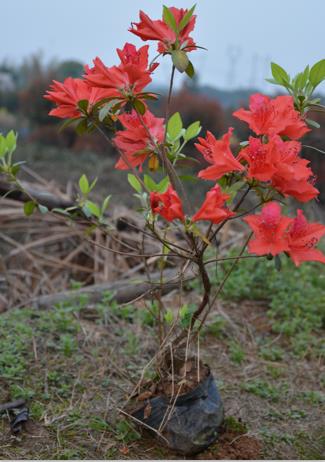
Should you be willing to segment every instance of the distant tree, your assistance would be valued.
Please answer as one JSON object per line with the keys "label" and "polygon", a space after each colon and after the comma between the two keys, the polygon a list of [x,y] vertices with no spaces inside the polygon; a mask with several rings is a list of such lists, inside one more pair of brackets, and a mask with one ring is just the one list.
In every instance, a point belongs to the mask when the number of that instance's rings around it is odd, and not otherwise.
{"label": "distant tree", "polygon": [[48,113],[51,107],[51,105],[43,96],[48,88],[51,81],[51,74],[40,74],[38,77],[29,82],[25,89],[19,92],[19,103],[21,115],[28,119],[32,127],[38,125],[48,125],[49,123],[58,123],[53,119],[48,117]]}
{"label": "distant tree", "polygon": [[84,72],[84,66],[79,61],[73,60],[66,60],[59,64],[55,72],[57,80],[62,81],[68,77],[78,78],[82,77],[82,76]]}

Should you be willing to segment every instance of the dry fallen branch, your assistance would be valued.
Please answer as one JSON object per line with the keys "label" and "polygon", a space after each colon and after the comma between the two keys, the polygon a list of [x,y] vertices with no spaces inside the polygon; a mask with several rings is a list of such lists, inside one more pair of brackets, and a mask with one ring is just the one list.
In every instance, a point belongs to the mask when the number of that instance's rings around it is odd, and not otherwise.
{"label": "dry fallen branch", "polygon": [[[94,294],[98,290],[99,295],[104,290],[115,290],[115,281],[123,281],[123,287],[128,286],[129,277],[135,278],[139,277],[140,287],[127,287],[127,294],[122,296],[122,289],[117,292],[117,297],[122,303],[142,297],[153,288],[145,282],[144,269],[150,267],[151,272],[157,270],[161,252],[161,244],[153,239],[150,231],[144,231],[144,224],[139,215],[121,206],[116,206],[110,210],[110,226],[97,229],[90,237],[85,235],[83,222],[74,223],[64,220],[60,215],[35,213],[26,219],[22,202],[30,200],[29,194],[42,204],[51,209],[55,207],[63,208],[73,205],[71,199],[53,183],[49,183],[36,176],[37,183],[22,183],[27,193],[15,190],[15,185],[0,180],[0,229],[0,273],[1,289],[0,310],[4,311],[13,306],[22,306],[37,298],[53,300],[61,300],[61,293],[69,292],[71,281],[76,281],[84,286],[91,286],[89,293],[92,300],[98,300]],[[179,259],[177,253],[171,252],[168,256],[167,268],[178,267]],[[171,233],[170,238],[177,249],[179,239]],[[141,242],[146,233],[145,245]],[[143,254],[149,257],[144,262]]]}
{"label": "dry fallen branch", "polygon": [[18,190],[13,185],[9,183],[4,181],[0,181],[0,196],[5,196],[16,201],[22,202],[26,202],[30,200],[30,195],[42,205],[46,206],[50,210],[54,208],[65,208],[73,206],[74,202],[66,198],[55,195],[47,191],[41,190],[27,183],[22,182],[23,185],[28,194]]}
{"label": "dry fallen branch", "polygon": [[[141,296],[152,295],[153,292],[157,290],[164,294],[169,292],[179,286],[180,275],[178,271],[170,270],[165,272],[165,281],[162,288],[160,284],[160,272],[151,275],[151,282],[149,282],[142,277],[110,283],[99,284],[87,286],[77,290],[69,290],[39,297],[30,300],[23,305],[30,304],[38,308],[44,309],[63,302],[77,300],[82,296],[86,295],[90,303],[97,303],[101,301],[104,293],[109,291],[114,292],[114,300],[120,303],[127,303],[139,298]],[[183,282],[191,280],[196,276],[192,273],[188,272],[186,278],[182,274]]]}

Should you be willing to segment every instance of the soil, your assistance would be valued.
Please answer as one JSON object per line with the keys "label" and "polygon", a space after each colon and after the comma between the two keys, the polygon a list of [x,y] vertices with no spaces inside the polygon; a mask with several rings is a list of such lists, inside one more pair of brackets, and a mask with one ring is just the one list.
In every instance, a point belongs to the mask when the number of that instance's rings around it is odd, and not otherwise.
{"label": "soil", "polygon": [[241,435],[237,433],[229,431],[227,431],[221,435],[217,443],[199,455],[196,459],[213,460],[258,460],[262,458],[262,444],[257,438],[244,434]]}

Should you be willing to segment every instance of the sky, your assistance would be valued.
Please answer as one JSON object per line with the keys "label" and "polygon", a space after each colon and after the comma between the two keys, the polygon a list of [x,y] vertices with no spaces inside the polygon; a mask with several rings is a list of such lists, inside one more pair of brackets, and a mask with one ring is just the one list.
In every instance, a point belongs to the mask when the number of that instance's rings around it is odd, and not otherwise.
{"label": "sky", "polygon": [[[291,73],[299,72],[308,64],[312,64],[325,57],[325,50],[322,30],[324,26],[325,8],[324,0],[244,0],[196,0],[197,23],[193,37],[199,45],[206,47],[209,51],[199,50],[191,53],[193,63],[198,73],[200,83],[224,89],[243,88],[253,86],[265,91],[271,87],[264,79],[271,76],[269,63],[273,61],[281,65]],[[118,63],[115,48],[121,48],[126,41],[139,45],[143,44],[140,39],[127,31],[132,21],[137,21],[139,8],[143,10],[152,18],[157,20],[161,15],[163,1],[153,0],[0,0],[2,18],[0,32],[2,46],[0,52],[0,61],[6,58],[10,61],[19,62],[33,53],[42,53],[44,60],[59,59],[74,59],[90,64],[93,58],[100,56],[107,66]],[[170,71],[170,59],[164,58],[155,78],[159,85],[167,82]],[[195,0],[174,0],[170,3],[165,0],[166,6],[191,7]],[[152,44],[153,57],[156,45]]]}

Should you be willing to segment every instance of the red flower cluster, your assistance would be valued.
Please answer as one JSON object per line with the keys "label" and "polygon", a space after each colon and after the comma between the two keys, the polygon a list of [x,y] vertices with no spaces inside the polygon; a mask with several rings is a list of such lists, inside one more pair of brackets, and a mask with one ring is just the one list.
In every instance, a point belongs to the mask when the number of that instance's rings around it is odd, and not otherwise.
{"label": "red flower cluster", "polygon": [[206,197],[201,207],[195,214],[192,218],[193,222],[202,220],[206,220],[211,222],[217,224],[235,215],[234,213],[227,208],[224,204],[230,197],[229,195],[223,194],[221,189],[218,184],[211,189],[211,190],[207,192]]}
{"label": "red flower cluster", "polygon": [[272,202],[264,206],[260,214],[252,215],[245,217],[244,219],[253,231],[255,237],[249,243],[248,248],[249,252],[258,255],[265,255],[270,254],[274,256],[286,251],[292,259],[297,267],[304,261],[317,261],[325,263],[325,255],[315,247],[319,240],[325,233],[325,226],[318,223],[308,223],[303,214],[302,210],[298,210],[295,220],[281,215],[281,209],[278,203]]}
{"label": "red flower cluster", "polygon": [[94,62],[94,67],[90,68],[86,66],[85,80],[93,87],[103,89],[105,97],[119,99],[125,102],[135,97],[141,98],[141,93],[146,86],[151,82],[151,74],[158,65],[157,63],[150,66],[148,63],[148,45],[144,46],[138,49],[132,44],[126,43],[123,49],[116,49],[121,62],[119,66],[106,67],[99,57],[95,58]]}
{"label": "red flower cluster", "polygon": [[[193,222],[204,220],[217,224],[235,215],[234,213],[225,206],[225,201],[231,197],[223,192],[218,184],[206,193],[206,197],[201,207],[193,216],[191,220]],[[183,212],[182,203],[176,191],[170,186],[165,193],[152,192],[150,196],[150,201],[151,209],[154,214],[159,214],[168,221],[171,221],[177,218],[184,221],[185,217]]]}
{"label": "red flower cluster", "polygon": [[[185,51],[191,51],[196,49],[196,46],[193,40],[189,35],[193,30],[195,25],[196,17],[194,14],[185,26],[177,33],[169,27],[169,25],[163,20],[152,20],[141,10],[139,14],[140,21],[137,23],[132,23],[132,27],[128,30],[145,41],[150,40],[158,41],[158,53],[167,53],[172,51],[172,50],[181,48]],[[188,13],[188,9],[180,9],[173,7],[168,8],[175,20],[178,29],[184,16]]]}
{"label": "red flower cluster", "polygon": [[[235,157],[231,149],[232,127],[218,141],[209,130],[204,138],[199,137],[195,146],[209,165],[198,173],[199,178],[216,181],[226,174],[240,172],[253,188],[256,183],[251,181],[263,182],[285,196],[291,196],[302,202],[306,202],[316,197],[319,193],[313,184],[313,174],[308,161],[300,157],[301,144],[298,140],[309,131],[304,119],[295,109],[293,96],[279,96],[273,99],[261,94],[255,94],[250,97],[249,109],[238,109],[233,116],[247,123],[256,135],[250,137],[246,147]],[[56,103],[57,107],[51,110],[50,115],[74,119],[90,115],[95,105],[108,100],[117,100],[119,110],[125,108],[126,103],[131,103],[134,108],[131,113],[123,112],[116,115],[123,129],[116,132],[114,143],[122,155],[116,164],[116,169],[142,168],[143,163],[149,159],[149,166],[156,168],[159,164],[158,151],[165,141],[165,122],[163,118],[156,117],[147,109],[142,117],[143,104],[150,95],[143,90],[152,80],[151,75],[159,64],[149,64],[148,44],[137,49],[133,44],[126,43],[122,49],[117,49],[120,64],[108,67],[97,56],[91,69],[86,65],[84,79],[67,78],[63,83],[54,81],[45,98]],[[314,247],[325,232],[325,226],[318,223],[308,223],[300,209],[295,219],[282,215],[280,206],[275,202],[271,202],[263,207],[260,214],[248,216],[244,219],[253,231],[254,236],[248,246],[249,252],[259,255],[277,255],[284,251],[297,265],[306,260],[315,260],[325,263],[325,256]],[[174,51],[182,50],[179,55],[196,49],[196,45],[190,35],[194,28],[196,19],[192,10],[164,7],[163,19],[153,20],[140,10],[140,21],[131,25],[130,31],[145,41],[151,40],[158,41],[158,53],[177,55]],[[199,210],[192,216],[191,223],[203,220],[216,224],[221,223],[235,215],[226,205],[229,195],[223,193],[221,188],[217,183],[207,194]],[[169,222],[178,219],[185,223],[185,217],[181,200],[174,188],[170,185],[165,193],[150,192],[151,213],[160,215]]]}
{"label": "red flower cluster", "polygon": [[82,100],[88,100],[88,113],[92,109],[93,105],[105,98],[117,99],[124,104],[131,99],[135,98],[143,100],[142,90],[151,82],[151,74],[158,65],[157,63],[149,66],[148,61],[148,46],[144,46],[137,50],[133,44],[126,43],[123,49],[116,49],[121,62],[118,66],[106,67],[98,56],[94,61],[94,68],[85,67],[86,73],[83,80],[79,79],[68,78],[62,83],[54,81],[50,89],[44,97],[52,101],[57,104],[57,108],[51,110],[50,115],[62,118],[77,118],[83,115],[78,106],[78,102]]}
{"label": "red flower cluster", "polygon": [[[117,132],[114,140],[117,147],[124,155],[120,157],[119,161],[115,165],[116,168],[122,170],[126,170],[130,168],[130,166],[135,167],[141,166],[148,157],[155,155],[157,155],[157,145],[160,145],[164,139],[164,119],[155,117],[148,109],[142,117],[143,125],[136,112],[122,114],[119,118],[119,120],[125,129]],[[124,161],[126,157],[127,162]]]}
{"label": "red flower cluster", "polygon": [[241,151],[238,160],[245,160],[248,164],[247,178],[254,178],[260,181],[270,182],[273,187],[282,194],[286,196],[291,196],[302,202],[306,202],[316,197],[320,192],[314,187],[312,182],[313,174],[312,170],[308,167],[309,161],[300,157],[301,144],[297,141],[284,141],[277,135],[270,136],[269,143],[263,143],[260,138],[250,137],[248,146]]}
{"label": "red flower cluster", "polygon": [[102,89],[90,87],[86,82],[81,79],[68,77],[63,83],[54,80],[50,88],[44,96],[44,98],[49,100],[57,104],[57,107],[50,111],[49,115],[58,117],[59,118],[78,118],[83,114],[78,106],[78,102],[84,100],[88,100],[88,111],[91,111],[94,104],[104,98],[104,94]]}
{"label": "red flower cluster", "polygon": [[325,263],[325,255],[319,250],[315,248],[315,247],[319,240],[325,233],[325,226],[319,223],[308,223],[303,214],[303,210],[298,210],[296,218],[292,220],[288,235],[289,254],[297,267],[304,261],[317,261]]}
{"label": "red flower cluster", "polygon": [[219,140],[216,139],[212,133],[208,131],[205,139],[200,137],[198,139],[199,143],[195,143],[195,147],[201,152],[207,162],[212,165],[200,171],[198,175],[201,178],[208,180],[216,180],[220,178],[225,174],[235,171],[243,171],[244,167],[239,162],[232,154],[230,146],[230,139],[234,128],[229,128],[228,132]]}
{"label": "red flower cluster", "polygon": [[250,98],[249,111],[242,108],[232,114],[239,119],[248,123],[249,127],[258,135],[266,135],[271,136],[276,134],[282,136],[286,136],[291,139],[295,140],[300,138],[310,130],[300,115],[298,111],[295,110],[292,96],[279,96],[272,100],[267,96],[260,94],[253,94]]}
{"label": "red flower cluster", "polygon": [[165,193],[151,192],[150,195],[150,203],[153,214],[158,214],[170,222],[176,219],[185,220],[184,211],[183,213],[182,203],[176,191],[170,185]]}
{"label": "red flower cluster", "polygon": [[270,254],[274,256],[284,251],[288,251],[289,250],[286,231],[292,219],[281,215],[281,209],[278,203],[272,202],[263,207],[260,215],[251,215],[244,218],[253,231],[254,233],[254,239],[250,241],[248,247],[250,252],[260,255]]}

